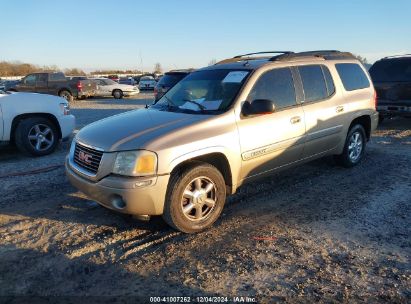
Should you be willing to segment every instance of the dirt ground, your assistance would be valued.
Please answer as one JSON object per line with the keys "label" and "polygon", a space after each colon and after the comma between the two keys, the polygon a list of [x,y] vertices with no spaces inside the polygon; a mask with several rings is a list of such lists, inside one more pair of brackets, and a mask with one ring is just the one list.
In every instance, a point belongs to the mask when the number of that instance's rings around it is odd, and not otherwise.
{"label": "dirt ground", "polygon": [[[114,213],[89,200],[68,183],[62,165],[70,144],[65,143],[50,157],[32,158],[22,155],[13,148],[2,148],[0,154],[0,302],[14,303],[40,301],[65,301],[69,303],[94,302],[127,303],[148,303],[151,297],[186,296],[192,302],[211,303],[212,296],[228,297],[229,302],[236,296],[247,296],[260,303],[286,302],[411,302],[411,119],[393,119],[384,122],[372,136],[363,163],[352,169],[345,169],[335,165],[332,158],[325,158],[240,188],[238,193],[229,198],[221,218],[210,230],[194,235],[185,235],[170,229],[159,217],[147,222],[141,222],[131,217]],[[137,99],[117,101],[110,99],[91,100],[74,104],[73,111],[81,127],[95,120],[145,105],[150,95],[141,94]],[[36,174],[19,175],[23,172],[45,168]]]}

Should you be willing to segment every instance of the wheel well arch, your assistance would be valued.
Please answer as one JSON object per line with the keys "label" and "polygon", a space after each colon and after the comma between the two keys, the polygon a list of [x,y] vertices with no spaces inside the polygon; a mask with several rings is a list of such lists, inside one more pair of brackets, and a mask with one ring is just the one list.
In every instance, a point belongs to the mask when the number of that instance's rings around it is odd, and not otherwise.
{"label": "wheel well arch", "polygon": [[171,173],[171,176],[175,172],[179,170],[184,169],[195,164],[196,162],[200,162],[207,163],[215,167],[219,170],[223,177],[226,185],[227,193],[231,193],[232,187],[232,177],[231,168],[229,162],[227,158],[223,153],[218,152],[210,153],[198,156],[185,160],[174,167]]}
{"label": "wheel well arch", "polygon": [[352,121],[349,127],[349,131],[354,125],[358,124],[362,125],[365,131],[367,140],[369,140],[371,135],[371,119],[369,115],[364,115],[356,118]]}
{"label": "wheel well arch", "polygon": [[68,88],[62,87],[64,88],[60,88],[57,93],[58,97],[62,91],[67,91],[72,95],[73,95],[72,91]]}
{"label": "wheel well arch", "polygon": [[49,113],[25,113],[14,117],[14,118],[12,122],[10,133],[10,141],[14,143],[15,132],[19,123],[24,119],[29,118],[36,117],[40,117],[48,119],[55,125],[58,131],[58,135],[60,140],[62,138],[62,134],[59,122],[55,116]]}

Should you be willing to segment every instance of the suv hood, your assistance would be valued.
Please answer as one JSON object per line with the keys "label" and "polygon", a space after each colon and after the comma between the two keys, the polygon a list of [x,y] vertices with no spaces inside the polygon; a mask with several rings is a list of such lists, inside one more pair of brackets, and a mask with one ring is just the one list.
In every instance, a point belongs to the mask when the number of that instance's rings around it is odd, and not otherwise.
{"label": "suv hood", "polygon": [[169,133],[198,121],[205,120],[210,116],[206,115],[191,114],[183,113],[169,112],[147,109],[138,109],[110,117],[93,123],[80,130],[76,137],[76,141],[109,152],[142,149],[150,142],[165,134]]}

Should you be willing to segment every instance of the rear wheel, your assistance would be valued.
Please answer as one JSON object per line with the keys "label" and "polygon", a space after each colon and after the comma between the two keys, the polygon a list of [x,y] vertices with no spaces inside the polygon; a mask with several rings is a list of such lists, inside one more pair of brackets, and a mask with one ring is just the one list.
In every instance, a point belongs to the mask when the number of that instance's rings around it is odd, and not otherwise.
{"label": "rear wheel", "polygon": [[223,209],[226,198],[226,191],[224,178],[221,174],[214,166],[204,163],[195,163],[195,165],[174,173],[171,177],[167,193],[164,213],[163,218],[168,224],[176,229],[186,233],[192,233],[201,231],[211,226],[219,217]]}
{"label": "rear wheel", "polygon": [[71,93],[67,90],[63,90],[59,92],[59,96],[65,99],[69,102],[72,102],[73,101],[73,97]]}
{"label": "rear wheel", "polygon": [[20,121],[16,129],[15,135],[15,139],[16,145],[21,152],[29,154],[36,156],[41,156],[49,154],[53,152],[57,146],[59,139],[57,128],[52,122],[45,118],[41,117],[33,117],[31,118],[27,118]]}
{"label": "rear wheel", "polygon": [[362,159],[365,151],[366,141],[366,136],[365,131],[362,125],[359,124],[352,126],[348,133],[345,144],[344,149],[342,154],[335,156],[336,162],[345,167],[352,167],[358,164]]}
{"label": "rear wheel", "polygon": [[123,98],[123,92],[120,90],[114,90],[113,92],[113,96],[115,99],[119,99]]}

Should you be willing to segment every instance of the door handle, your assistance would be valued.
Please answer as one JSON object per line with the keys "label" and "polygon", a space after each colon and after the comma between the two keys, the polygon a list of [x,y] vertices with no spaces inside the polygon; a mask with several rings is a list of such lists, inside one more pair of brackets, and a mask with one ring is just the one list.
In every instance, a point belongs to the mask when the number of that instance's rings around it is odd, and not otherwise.
{"label": "door handle", "polygon": [[345,111],[344,110],[344,106],[338,106],[337,105],[336,110],[337,113]]}
{"label": "door handle", "polygon": [[291,124],[295,124],[300,122],[301,121],[301,117],[299,116],[294,116],[296,117],[292,117],[290,120]]}

